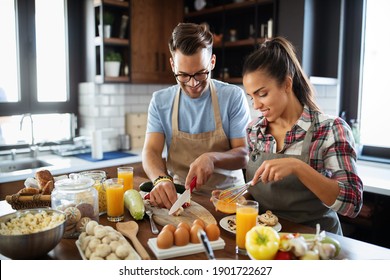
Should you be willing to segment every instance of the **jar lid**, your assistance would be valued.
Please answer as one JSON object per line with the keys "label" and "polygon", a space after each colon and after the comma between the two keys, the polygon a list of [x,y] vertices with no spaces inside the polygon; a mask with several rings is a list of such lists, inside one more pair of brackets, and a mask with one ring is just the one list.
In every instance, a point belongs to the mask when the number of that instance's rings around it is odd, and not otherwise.
{"label": "jar lid", "polygon": [[95,180],[99,180],[106,179],[106,172],[102,170],[91,170],[89,171],[85,171],[78,173],[82,176],[85,176],[91,178]]}
{"label": "jar lid", "polygon": [[77,190],[89,188],[93,186],[95,182],[94,180],[88,177],[80,175],[80,174],[71,173],[67,179],[63,179],[55,182],[55,188],[57,188],[65,190]]}

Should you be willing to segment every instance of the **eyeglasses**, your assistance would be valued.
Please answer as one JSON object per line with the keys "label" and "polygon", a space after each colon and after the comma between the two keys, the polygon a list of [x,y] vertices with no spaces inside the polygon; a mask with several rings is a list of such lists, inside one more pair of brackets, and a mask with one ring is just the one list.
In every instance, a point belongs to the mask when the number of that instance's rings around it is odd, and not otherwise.
{"label": "eyeglasses", "polygon": [[207,79],[210,72],[208,71],[206,72],[199,72],[192,75],[188,74],[174,74],[175,78],[180,82],[183,83],[187,83],[192,79],[190,78],[194,78],[196,81],[201,82]]}

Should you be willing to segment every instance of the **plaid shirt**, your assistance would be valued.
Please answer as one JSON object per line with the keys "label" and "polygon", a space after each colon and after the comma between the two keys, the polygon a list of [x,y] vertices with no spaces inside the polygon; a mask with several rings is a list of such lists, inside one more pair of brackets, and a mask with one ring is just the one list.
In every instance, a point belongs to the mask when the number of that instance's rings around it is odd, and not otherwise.
{"label": "plaid shirt", "polygon": [[[352,217],[356,217],[360,211],[362,205],[363,187],[362,180],[357,176],[355,147],[353,136],[350,128],[344,120],[338,117],[333,117],[317,112],[313,112],[306,105],[302,114],[291,130],[286,133],[283,150],[278,153],[294,155],[300,155],[304,138],[312,122],[315,122],[313,136],[310,148],[310,166],[325,176],[338,181],[340,191],[335,203],[330,208],[342,215]],[[268,153],[276,153],[276,141],[272,135],[266,133],[268,121],[262,116],[249,123],[247,130],[247,139],[249,147],[249,153],[255,150]]]}

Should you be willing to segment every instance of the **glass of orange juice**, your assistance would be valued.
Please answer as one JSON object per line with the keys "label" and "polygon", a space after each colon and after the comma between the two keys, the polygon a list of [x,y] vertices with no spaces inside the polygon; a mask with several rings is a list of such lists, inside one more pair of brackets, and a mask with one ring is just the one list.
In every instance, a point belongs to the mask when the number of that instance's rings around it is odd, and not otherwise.
{"label": "glass of orange juice", "polygon": [[104,182],[106,192],[107,204],[107,220],[113,222],[118,222],[124,220],[124,180],[120,178],[112,178],[105,181]]}
{"label": "glass of orange juice", "polygon": [[130,189],[133,189],[133,167],[128,166],[124,166],[122,167],[118,167],[117,170],[118,178],[122,178],[124,181],[124,192]]}
{"label": "glass of orange juice", "polygon": [[244,200],[246,201],[236,203],[236,254],[248,255],[245,248],[245,238],[246,234],[252,227],[256,226],[259,207],[258,201],[248,200]]}

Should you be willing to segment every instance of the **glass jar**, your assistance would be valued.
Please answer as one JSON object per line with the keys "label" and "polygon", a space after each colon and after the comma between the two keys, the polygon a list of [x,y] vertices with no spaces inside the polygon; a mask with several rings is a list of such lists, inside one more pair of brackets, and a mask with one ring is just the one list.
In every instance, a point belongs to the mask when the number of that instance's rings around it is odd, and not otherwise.
{"label": "glass jar", "polygon": [[93,179],[95,183],[94,183],[93,187],[98,191],[98,196],[99,214],[105,214],[107,211],[107,207],[106,192],[103,183],[106,179],[106,172],[101,170],[89,170],[91,171],[86,171],[79,173],[80,175],[89,177],[89,178]]}
{"label": "glass jar", "polygon": [[66,230],[65,228],[64,238],[77,238],[81,232],[83,232],[87,223],[91,220],[99,222],[98,191],[93,186],[95,182],[94,180],[88,177],[77,174],[70,174],[68,178],[56,181],[55,183],[55,187],[51,195],[51,208],[64,211],[67,217]]}

